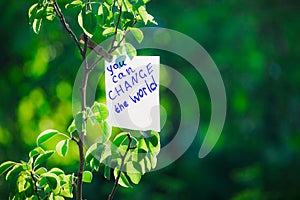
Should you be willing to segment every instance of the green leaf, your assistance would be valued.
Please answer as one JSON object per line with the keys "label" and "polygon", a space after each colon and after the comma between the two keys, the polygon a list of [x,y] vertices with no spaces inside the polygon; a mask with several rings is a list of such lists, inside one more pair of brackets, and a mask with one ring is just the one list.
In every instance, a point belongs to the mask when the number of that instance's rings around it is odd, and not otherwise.
{"label": "green leaf", "polygon": [[100,143],[104,143],[109,140],[109,138],[111,134],[111,126],[105,121],[102,123],[97,122],[93,121],[89,118],[87,120],[86,128],[86,132],[89,137],[89,139],[91,139]]}
{"label": "green leaf", "polygon": [[100,166],[100,163],[98,159],[94,158],[92,158],[89,163],[89,164],[92,169],[93,170],[98,171]]}
{"label": "green leaf", "polygon": [[85,160],[88,164],[90,162],[92,158],[96,157],[98,159],[100,156],[102,152],[102,150],[104,146],[98,143],[94,143],[96,144],[91,145],[86,152],[85,156]]}
{"label": "green leaf", "polygon": [[64,175],[64,171],[58,168],[53,168],[48,172],[50,172],[57,175],[57,176],[62,175]]}
{"label": "green leaf", "polygon": [[138,142],[138,149],[141,150],[143,151],[141,152],[148,152],[148,148],[144,138],[141,138]]}
{"label": "green leaf", "polygon": [[65,183],[66,184],[61,185],[61,188],[60,195],[68,198],[73,198],[73,194],[72,192],[73,188],[72,186],[74,177],[73,179],[73,175],[65,175],[64,177],[63,175],[63,179]]}
{"label": "green leaf", "polygon": [[92,108],[94,109],[92,109],[94,113],[93,117],[94,116],[95,117],[97,121],[101,122],[107,119],[108,117],[108,110],[106,105],[102,103],[94,102],[94,104]]}
{"label": "green leaf", "polygon": [[113,144],[117,146],[118,147],[123,144],[126,145],[126,143],[125,143],[127,139],[127,145],[128,143],[128,138],[127,134],[129,133],[125,132],[120,132],[122,133],[118,133],[114,139],[113,142]]}
{"label": "green leaf", "polygon": [[0,176],[4,173],[9,169],[15,165],[17,163],[12,161],[11,161],[7,161],[3,163],[0,165]]}
{"label": "green leaf", "polygon": [[45,177],[49,186],[52,190],[54,194],[58,194],[60,190],[60,181],[59,177],[56,174],[48,172],[44,174],[43,173],[42,177]]}
{"label": "green leaf", "polygon": [[134,4],[138,3],[139,0],[127,0],[132,4]]}
{"label": "green leaf", "polygon": [[113,27],[108,27],[110,28],[106,28],[103,32],[102,34],[105,36],[107,36],[115,33],[115,28]]}
{"label": "green leaf", "polygon": [[72,1],[72,2],[65,5],[65,8],[68,9],[81,6],[82,8],[85,4],[80,0],[74,0],[76,1]]}
{"label": "green leaf", "polygon": [[132,182],[135,184],[138,184],[140,181],[142,176],[141,173],[132,173],[128,172],[125,174],[127,174],[131,181]]}
{"label": "green leaf", "polygon": [[105,141],[109,140],[110,136],[111,136],[112,128],[108,123],[108,122],[105,121],[104,123],[103,121],[102,131],[103,129],[102,135],[103,133],[102,143],[107,142]]}
{"label": "green leaf", "polygon": [[144,6],[140,6],[138,9],[138,11],[143,20],[144,24],[147,25],[148,21],[151,23],[155,24],[156,26],[157,24],[157,22],[155,21],[153,16],[147,13],[146,8]]}
{"label": "green leaf", "polygon": [[40,30],[42,22],[42,19],[34,19],[33,23],[32,24],[33,29],[36,34],[38,34]]}
{"label": "green leaf", "polygon": [[12,175],[16,174],[22,171],[23,169],[22,165],[17,163],[18,164],[15,164],[13,168],[12,168],[7,172],[6,177],[5,179],[8,180],[10,179]]}
{"label": "green leaf", "polygon": [[25,199],[28,200],[39,200],[37,196],[33,195],[30,197]]}
{"label": "green leaf", "polygon": [[111,10],[111,7],[105,2],[99,6],[98,13],[98,21],[101,26],[106,29],[108,25],[109,26],[110,26],[113,18],[113,14]]}
{"label": "green leaf", "polygon": [[128,20],[133,21],[134,20],[134,16],[131,12],[125,11],[123,12],[122,13],[122,17]]}
{"label": "green leaf", "polygon": [[145,165],[145,169],[148,171],[150,171],[152,168],[151,162],[148,156],[146,156],[150,154],[146,154],[146,155],[143,160]]}
{"label": "green leaf", "polygon": [[88,11],[86,12],[84,8],[83,8],[81,12],[79,13],[78,18],[78,22],[80,26],[87,36],[91,38],[95,32],[97,27],[97,19],[95,15],[95,14],[90,11]]}
{"label": "green leaf", "polygon": [[39,155],[36,159],[34,163],[34,167],[35,167],[40,164],[47,160],[49,158],[53,155],[54,151],[47,151],[43,154]]}
{"label": "green leaf", "polygon": [[73,198],[72,188],[73,189],[71,186],[71,184],[65,184],[60,187],[62,187],[60,192],[60,196],[61,195],[68,198]]}
{"label": "green leaf", "polygon": [[134,46],[133,46],[129,43],[125,43],[125,48],[128,56],[132,59],[132,57],[136,56],[137,54],[137,52]]}
{"label": "green leaf", "polygon": [[143,33],[140,29],[136,28],[130,28],[130,30],[133,35],[138,42],[141,43],[144,37]]}
{"label": "green leaf", "polygon": [[93,174],[89,171],[84,171],[83,174],[83,182],[90,183],[91,183],[93,176]]}
{"label": "green leaf", "polygon": [[154,156],[151,152],[147,154],[147,156],[149,159],[150,160],[152,169],[154,169],[156,167],[157,163],[157,158],[155,154]]}
{"label": "green leaf", "polygon": [[42,154],[45,152],[41,147],[36,147],[36,148],[30,151],[29,156],[31,158],[37,155]]}
{"label": "green leaf", "polygon": [[110,5],[112,5],[113,4],[113,0],[105,0],[106,3]]}
{"label": "green leaf", "polygon": [[[131,188],[132,187],[128,180],[126,176],[122,171],[120,174],[120,178],[118,182],[118,184],[122,186],[127,188]],[[115,179],[116,179],[119,172],[119,171],[116,167],[114,170],[114,175]]]}
{"label": "green leaf", "polygon": [[52,21],[54,19],[56,15],[53,7],[52,6],[48,6],[46,10],[46,19],[50,21]]}
{"label": "green leaf", "polygon": [[42,143],[43,143],[50,139],[59,133],[59,131],[53,129],[49,129],[44,131],[40,134],[39,135],[36,142],[39,147]]}
{"label": "green leaf", "polygon": [[80,113],[76,114],[75,119],[75,126],[78,132],[81,132],[82,131],[83,121],[83,113],[82,112],[78,112]]}
{"label": "green leaf", "polygon": [[109,166],[105,165],[104,168],[104,177],[108,180],[110,180],[111,168]]}
{"label": "green leaf", "polygon": [[56,148],[56,150],[59,155],[64,157],[64,155],[65,157],[68,151],[69,144],[69,140],[67,139],[65,140],[63,140],[57,143]]}
{"label": "green leaf", "polygon": [[153,155],[156,156],[157,156],[160,150],[160,137],[158,133],[154,131],[151,131],[151,135],[153,136],[145,138],[146,143],[148,147],[148,148]]}
{"label": "green leaf", "polygon": [[35,17],[37,19],[41,19],[45,17],[46,15],[46,7],[41,7],[37,9]]}
{"label": "green leaf", "polygon": [[28,11],[29,23],[31,25],[36,17],[37,7],[38,9],[38,3],[33,4],[31,7],[30,7]]}
{"label": "green leaf", "polygon": [[75,120],[73,120],[71,124],[69,126],[67,130],[69,133],[74,133],[72,132],[76,131]]}
{"label": "green leaf", "polygon": [[53,200],[65,200],[64,197],[60,196],[53,196]]}
{"label": "green leaf", "polygon": [[38,168],[35,172],[35,173],[39,175],[43,174],[47,172],[47,169],[43,167]]}
{"label": "green leaf", "polygon": [[28,180],[32,181],[30,180],[32,179],[25,174],[23,174],[19,176],[17,180],[18,192],[20,193],[27,190],[30,186],[30,182]]}

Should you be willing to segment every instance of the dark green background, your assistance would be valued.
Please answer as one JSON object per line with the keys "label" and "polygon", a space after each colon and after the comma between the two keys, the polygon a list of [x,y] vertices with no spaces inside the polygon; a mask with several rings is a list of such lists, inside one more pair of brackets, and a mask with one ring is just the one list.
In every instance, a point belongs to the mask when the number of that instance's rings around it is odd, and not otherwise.
{"label": "dark green background", "polygon": [[[197,94],[201,111],[201,121],[197,138],[184,156],[169,166],[159,171],[146,174],[134,189],[119,188],[115,199],[244,199],[300,199],[300,173],[300,80],[299,59],[300,49],[299,40],[300,30],[299,1],[267,0],[261,1],[189,0],[185,1],[153,0],[148,5],[149,12],[154,15],[160,26],[179,31],[195,39],[204,47],[214,60],[223,78],[226,89],[228,104],[226,123],[220,139],[212,152],[203,159],[198,159],[198,152],[210,118],[210,100],[205,84],[202,79],[194,74],[191,66],[182,59],[164,52],[153,51],[146,52],[160,55],[163,62],[180,71],[192,84]],[[44,24],[39,35],[35,35],[28,24],[27,10],[34,1],[0,1],[1,14],[0,94],[0,162],[8,160],[27,160],[27,152],[34,146],[36,137],[43,129],[52,128],[65,131],[72,118],[71,101],[72,85],[81,62],[79,54],[70,37],[58,22]],[[163,101],[168,113],[167,134],[162,136],[162,144],[166,144],[176,132],[180,113],[176,112],[178,104],[171,93],[166,92]],[[103,179],[102,175],[96,174],[93,183],[85,186],[84,197],[88,199],[104,199],[111,190],[113,183]],[[71,152],[68,158],[63,160],[55,156],[48,165],[63,167],[68,173],[77,169],[77,155]],[[0,199],[7,199],[9,191],[14,188],[14,182],[6,182],[0,177]],[[72,12],[67,12],[67,19],[78,34],[80,30],[76,26],[77,20]],[[103,95],[103,88],[99,87],[99,96]],[[72,146],[71,151],[76,153],[77,149]]]}

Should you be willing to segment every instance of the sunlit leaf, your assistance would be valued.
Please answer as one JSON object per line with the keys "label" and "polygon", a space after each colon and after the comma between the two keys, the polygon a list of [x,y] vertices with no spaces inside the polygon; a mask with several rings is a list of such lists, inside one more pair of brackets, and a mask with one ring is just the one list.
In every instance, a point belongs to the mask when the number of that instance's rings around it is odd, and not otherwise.
{"label": "sunlit leaf", "polygon": [[82,9],[78,16],[78,23],[87,36],[91,38],[95,32],[97,27],[97,19],[95,15],[95,14],[90,11],[87,11],[86,13],[85,9]]}
{"label": "sunlit leaf", "polygon": [[106,3],[110,5],[112,5],[114,0],[105,0]]}
{"label": "sunlit leaf", "polygon": [[68,151],[69,144],[69,140],[67,139],[68,140],[63,140],[57,143],[56,148],[56,150],[59,155],[64,157],[64,155],[65,157]]}
{"label": "sunlit leaf", "polygon": [[36,34],[38,34],[40,31],[41,26],[42,22],[42,19],[34,19],[33,23],[32,24],[33,29]]}
{"label": "sunlit leaf", "polygon": [[122,144],[125,144],[125,141],[128,140],[127,132],[120,132],[122,133],[118,133],[116,137],[114,138],[113,143],[115,145],[118,147]]}
{"label": "sunlit leaf", "polygon": [[129,43],[125,43],[125,48],[128,56],[132,59],[133,57],[137,55],[137,52],[134,46]]}
{"label": "sunlit leaf", "polygon": [[3,163],[0,165],[0,176],[4,173],[9,169],[15,165],[17,163],[12,161],[11,161],[7,161]]}
{"label": "sunlit leaf", "polygon": [[[126,176],[122,171],[120,174],[120,178],[118,182],[118,184],[122,186],[127,188],[131,188],[132,187],[128,180]],[[115,179],[117,178],[119,171],[116,167],[114,170],[114,175]]]}
{"label": "sunlit leaf", "polygon": [[38,156],[35,161],[34,164],[35,167],[40,164],[47,160],[49,158],[53,155],[54,151],[46,151],[45,153]]}
{"label": "sunlit leaf", "polygon": [[40,175],[47,172],[47,169],[43,167],[38,168],[35,172],[36,174]]}
{"label": "sunlit leaf", "polygon": [[71,124],[69,126],[67,130],[69,133],[74,133],[72,132],[76,131],[75,120],[73,120]]}
{"label": "sunlit leaf", "polygon": [[60,190],[60,181],[59,177],[56,174],[48,172],[42,175],[42,176],[46,178],[48,184],[52,190],[54,194],[58,194]]}
{"label": "sunlit leaf", "polygon": [[108,117],[108,110],[106,105],[102,103],[95,102],[93,106],[94,117],[100,122],[106,120]]}
{"label": "sunlit leaf", "polygon": [[30,186],[30,184],[29,180],[32,179],[25,174],[23,174],[19,176],[17,180],[18,192],[20,193],[27,190]]}
{"label": "sunlit leaf", "polygon": [[136,28],[130,28],[130,30],[133,35],[138,42],[141,43],[144,37],[143,33],[140,29]]}
{"label": "sunlit leaf", "polygon": [[141,173],[136,173],[126,172],[126,173],[130,179],[132,183],[133,181],[134,184],[138,184],[140,182],[142,174],[141,176]]}
{"label": "sunlit leaf", "polygon": [[157,22],[155,21],[153,16],[147,13],[146,8],[144,6],[140,6],[138,9],[138,11],[143,20],[143,21],[145,25],[149,22],[154,24],[157,25]]}
{"label": "sunlit leaf", "polygon": [[34,4],[29,8],[28,13],[29,20],[29,24],[32,24],[35,18],[36,12],[37,12],[38,4],[39,3],[36,3]]}
{"label": "sunlit leaf", "polygon": [[92,182],[93,175],[92,172],[88,171],[84,171],[83,174],[83,182],[90,183]]}
{"label": "sunlit leaf", "polygon": [[6,177],[5,179],[8,180],[14,175],[22,171],[23,170],[22,165],[18,164],[15,165],[7,172]]}
{"label": "sunlit leaf", "polygon": [[48,172],[50,172],[57,175],[58,176],[64,174],[64,171],[58,168],[53,168]]}
{"label": "sunlit leaf", "polygon": [[44,131],[40,134],[39,135],[36,142],[38,146],[50,139],[59,133],[59,131],[53,129],[49,129]]}
{"label": "sunlit leaf", "polygon": [[80,0],[74,0],[76,1],[72,1],[72,2],[65,5],[65,8],[68,9],[81,6],[82,8],[84,5],[84,3]]}
{"label": "sunlit leaf", "polygon": [[105,29],[102,34],[105,36],[107,36],[113,34],[115,32],[115,28],[111,27],[106,29]]}
{"label": "sunlit leaf", "polygon": [[143,151],[144,152],[148,152],[148,148],[144,138],[141,138],[138,142],[138,149]]}
{"label": "sunlit leaf", "polygon": [[36,147],[36,148],[30,151],[29,156],[29,157],[33,157],[37,155],[42,154],[45,152],[41,147]]}

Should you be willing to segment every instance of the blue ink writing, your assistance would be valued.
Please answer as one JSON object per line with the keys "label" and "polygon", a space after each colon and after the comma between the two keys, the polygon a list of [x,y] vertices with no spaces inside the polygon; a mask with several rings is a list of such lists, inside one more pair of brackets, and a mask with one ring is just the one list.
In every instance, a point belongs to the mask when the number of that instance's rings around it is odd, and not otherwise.
{"label": "blue ink writing", "polygon": [[152,77],[152,82],[150,83],[145,80],[146,86],[141,88],[137,91],[136,95],[129,95],[130,99],[135,103],[139,102],[143,97],[148,95],[150,91],[150,93],[151,93],[156,90],[157,86],[157,82],[156,84],[153,74],[151,77]]}
{"label": "blue ink writing", "polygon": [[121,103],[117,103],[115,106],[115,110],[118,114],[119,113],[125,109],[125,108],[129,106],[127,102],[128,101],[124,101],[124,102],[120,104]]}

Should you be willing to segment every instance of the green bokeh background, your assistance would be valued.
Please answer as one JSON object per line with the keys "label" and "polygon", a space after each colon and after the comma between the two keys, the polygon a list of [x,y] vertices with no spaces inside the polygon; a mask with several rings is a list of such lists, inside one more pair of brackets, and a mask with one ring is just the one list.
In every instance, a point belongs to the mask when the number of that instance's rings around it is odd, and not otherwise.
{"label": "green bokeh background", "polygon": [[[247,1],[225,0],[189,0],[185,1],[173,0],[152,0],[148,6],[149,12],[154,15],[160,26],[176,30],[188,35],[200,43],[212,57],[219,69],[225,84],[228,102],[226,123],[221,136],[213,151],[203,159],[198,159],[198,152],[210,119],[210,98],[204,82],[183,59],[165,52],[155,51],[144,51],[138,53],[160,55],[162,62],[181,72],[190,82],[196,91],[201,111],[201,121],[198,134],[192,145],[182,157],[171,165],[161,170],[146,174],[138,185],[131,189],[119,188],[115,199],[141,199],[145,200],[178,199],[232,199],[236,200],[265,199],[300,199],[300,125],[299,121],[300,111],[300,72],[299,68],[300,2],[295,0],[284,1],[280,0]],[[34,0],[22,1],[12,0],[0,2],[1,13],[0,30],[1,39],[0,70],[0,162],[8,160],[27,160],[27,153],[35,144],[35,139],[40,132],[49,128],[65,131],[72,119],[71,99],[73,83],[78,69],[81,63],[79,54],[70,37],[58,22],[44,24],[39,35],[35,35],[28,24],[27,11]],[[179,122],[178,103],[173,95],[167,91],[161,95],[163,105],[168,113],[168,120],[165,127],[165,135],[162,135],[162,144],[167,144],[175,134]],[[93,183],[84,186],[84,197],[88,199],[104,199],[111,190],[113,183],[106,180],[99,174],[94,177]],[[70,172],[77,170],[77,148],[72,146],[67,159],[53,158],[48,166],[59,166]],[[0,199],[8,199],[8,192],[13,189],[15,183],[6,181],[0,176]],[[78,35],[80,30],[74,12],[66,12],[67,19]],[[103,101],[103,85],[99,84],[98,100]]]}

